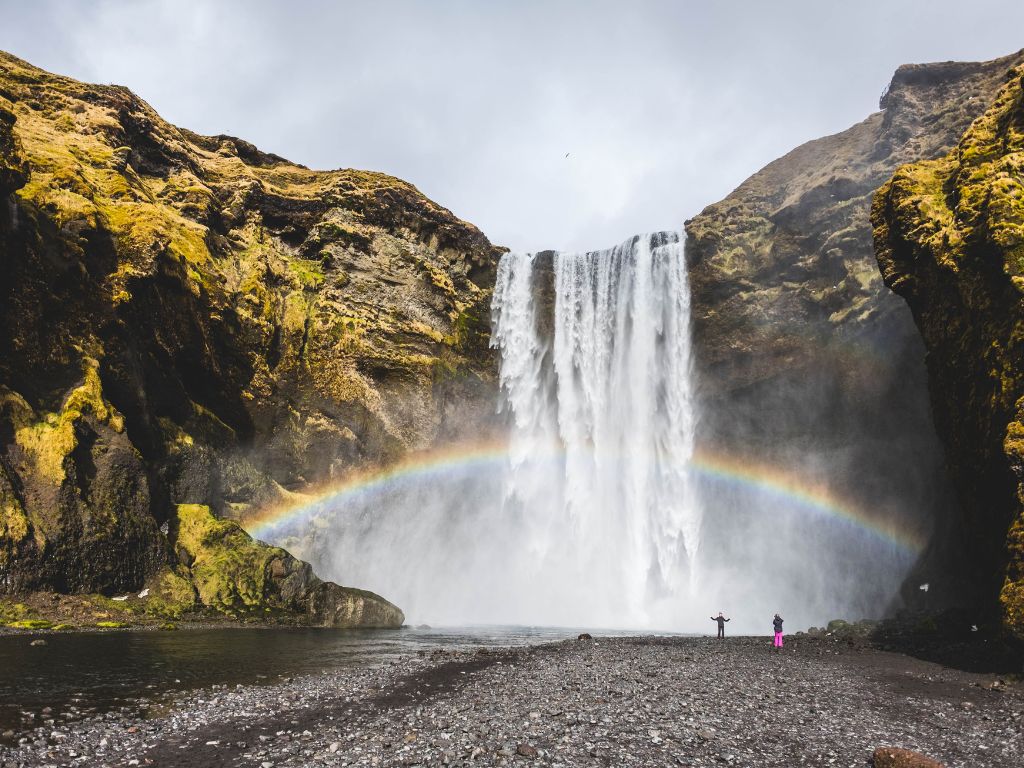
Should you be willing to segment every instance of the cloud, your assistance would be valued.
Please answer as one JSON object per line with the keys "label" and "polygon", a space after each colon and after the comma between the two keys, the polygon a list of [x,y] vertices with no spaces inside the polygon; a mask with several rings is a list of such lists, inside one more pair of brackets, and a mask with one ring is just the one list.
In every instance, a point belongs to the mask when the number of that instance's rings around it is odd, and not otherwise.
{"label": "cloud", "polygon": [[86,80],[126,84],[173,122],[203,133],[232,133],[298,162],[319,168],[354,167],[381,170],[409,180],[426,194],[482,228],[493,241],[519,249],[604,247],[645,229],[674,228],[768,162],[804,141],[843,129],[877,108],[877,99],[898,64],[914,61],[991,58],[1018,49],[1024,4],[979,0],[965,17],[961,0],[856,3],[786,2],[612,2],[604,0],[569,2],[452,0],[357,3],[251,0],[147,0],[85,4],[64,0],[2,3],[0,46],[42,67]]}

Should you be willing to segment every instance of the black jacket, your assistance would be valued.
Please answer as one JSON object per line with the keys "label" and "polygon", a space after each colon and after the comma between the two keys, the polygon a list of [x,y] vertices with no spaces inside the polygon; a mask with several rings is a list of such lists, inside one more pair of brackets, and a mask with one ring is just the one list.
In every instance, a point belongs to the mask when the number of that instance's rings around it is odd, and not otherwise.
{"label": "black jacket", "polygon": [[775,632],[783,632],[783,619],[778,617],[773,620],[773,623]]}

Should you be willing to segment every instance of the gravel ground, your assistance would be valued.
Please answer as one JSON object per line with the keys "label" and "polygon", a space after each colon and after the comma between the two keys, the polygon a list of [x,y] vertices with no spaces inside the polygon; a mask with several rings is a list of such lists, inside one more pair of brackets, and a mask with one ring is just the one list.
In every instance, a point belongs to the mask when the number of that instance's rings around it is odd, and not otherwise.
{"label": "gravel ground", "polygon": [[276,685],[200,691],[181,697],[163,716],[135,721],[114,713],[75,723],[38,729],[15,746],[0,749],[0,766],[235,766],[438,765],[442,764],[608,766],[866,766],[875,747],[886,745],[916,749],[951,766],[1024,766],[1024,691],[993,676],[961,672],[903,656],[817,639],[792,639],[781,654],[771,651],[768,639],[642,638],[599,638],[508,650],[409,657],[387,665],[286,680]]}

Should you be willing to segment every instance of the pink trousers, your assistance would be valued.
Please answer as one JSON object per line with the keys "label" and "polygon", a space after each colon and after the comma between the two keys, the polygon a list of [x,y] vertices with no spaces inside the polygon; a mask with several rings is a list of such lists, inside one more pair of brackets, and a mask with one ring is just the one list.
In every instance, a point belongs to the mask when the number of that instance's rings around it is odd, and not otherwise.
{"label": "pink trousers", "polygon": [[776,632],[774,636],[774,647],[779,647],[779,648],[783,647],[783,632]]}

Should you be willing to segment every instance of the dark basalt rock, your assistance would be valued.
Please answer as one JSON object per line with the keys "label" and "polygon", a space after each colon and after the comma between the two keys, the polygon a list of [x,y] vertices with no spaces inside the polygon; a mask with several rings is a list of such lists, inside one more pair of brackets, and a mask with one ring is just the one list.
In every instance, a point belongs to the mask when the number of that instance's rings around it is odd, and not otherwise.
{"label": "dark basalt rock", "polygon": [[989,62],[912,65],[899,68],[881,101],[882,111],[843,132],[804,144],[753,175],[723,200],[686,223],[696,360],[702,406],[701,442],[743,457],[771,457],[771,463],[796,469],[826,464],[831,489],[856,507],[900,520],[900,527],[932,542],[902,594],[910,605],[920,601],[919,583],[931,581],[930,606],[973,599],[959,568],[962,537],[969,535],[951,485],[929,401],[924,346],[907,306],[884,285],[875,260],[869,216],[872,194],[902,163],[943,156],[987,106],[1004,82],[1006,72],[1024,59],[1024,52]]}
{"label": "dark basalt rock", "polygon": [[[312,171],[230,137],[202,137],[168,124],[143,101],[123,87],[88,85],[44,72],[10,55],[0,56],[0,594],[42,589],[112,594],[152,587],[168,607],[188,605],[198,582],[175,535],[181,505],[202,505],[216,517],[239,519],[368,461],[385,463],[411,449],[485,430],[493,411],[495,368],[485,329],[498,250],[481,233],[404,182],[386,175],[354,170]],[[311,572],[302,578],[308,598],[269,602],[326,623],[401,623],[392,605],[314,582]],[[207,609],[236,610],[203,600]]]}
{"label": "dark basalt rock", "polygon": [[1001,621],[1008,630],[1024,640],[1024,359],[1024,110],[1024,64],[1007,72],[1004,84],[985,114],[973,123],[950,153],[936,160],[904,166],[877,192],[872,213],[877,259],[886,283],[907,301],[926,345],[930,392],[938,429],[946,447],[962,510],[957,546],[961,554],[954,572],[969,588],[983,620]]}
{"label": "dark basalt rock", "polygon": [[0,100],[0,198],[4,198],[23,186],[27,182],[29,174],[28,165],[22,156],[13,127],[16,120],[15,114],[4,106],[4,101]]}

